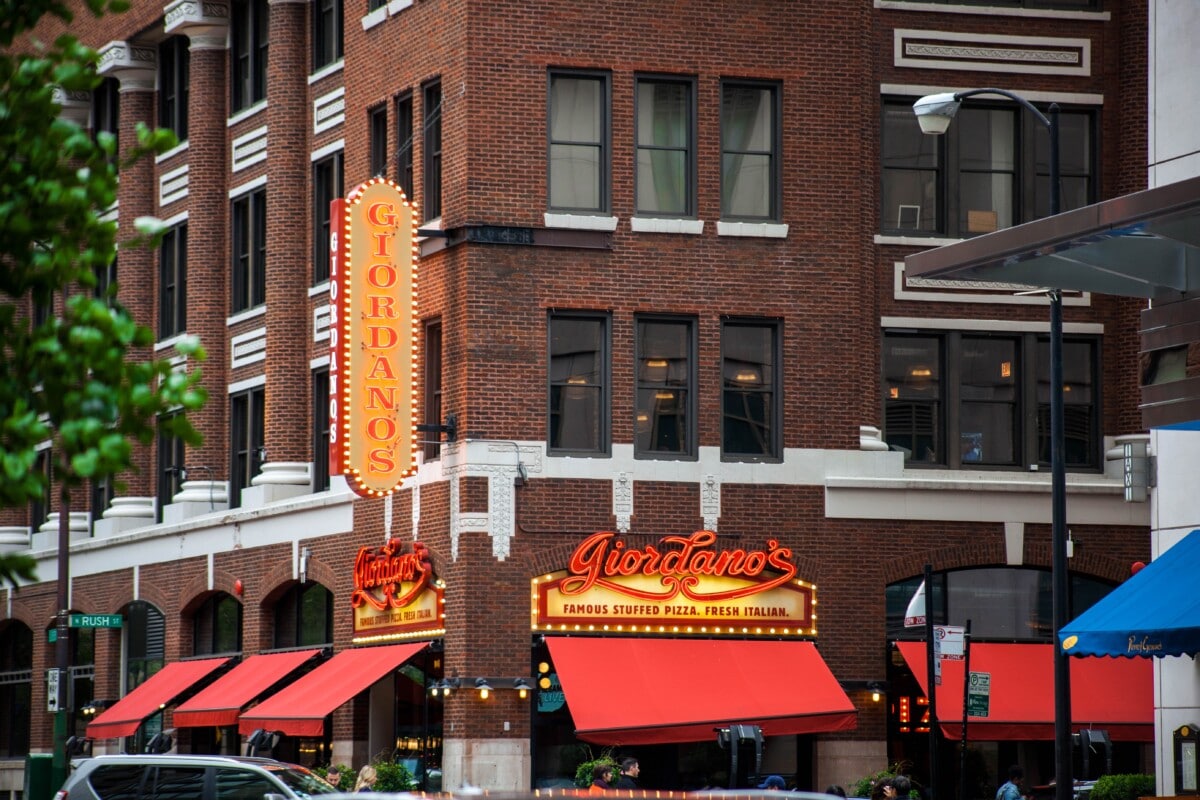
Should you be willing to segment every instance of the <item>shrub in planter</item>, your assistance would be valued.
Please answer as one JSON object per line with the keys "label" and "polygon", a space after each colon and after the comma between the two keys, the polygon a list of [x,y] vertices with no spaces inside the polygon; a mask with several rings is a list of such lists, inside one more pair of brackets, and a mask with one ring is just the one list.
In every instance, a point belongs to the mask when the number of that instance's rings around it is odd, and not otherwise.
{"label": "shrub in planter", "polygon": [[1156,795],[1155,775],[1137,774],[1117,774],[1099,777],[1089,795],[1089,800],[1136,800],[1141,797],[1150,797]]}
{"label": "shrub in planter", "polygon": [[415,788],[414,776],[404,765],[387,761],[382,761],[374,764],[377,774],[377,780],[372,790],[379,792],[398,792],[409,791]]}
{"label": "shrub in planter", "polygon": [[590,787],[593,781],[593,768],[598,764],[606,764],[612,767],[614,774],[614,779],[619,772],[619,767],[612,753],[605,751],[600,757],[582,762],[577,768],[575,773],[574,780],[575,785],[580,788],[586,788]]}

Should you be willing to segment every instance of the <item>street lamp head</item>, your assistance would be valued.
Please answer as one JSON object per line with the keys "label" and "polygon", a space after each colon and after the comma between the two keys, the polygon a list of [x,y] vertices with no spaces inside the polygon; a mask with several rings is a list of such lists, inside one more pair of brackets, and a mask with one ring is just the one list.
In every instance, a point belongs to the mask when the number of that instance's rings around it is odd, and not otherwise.
{"label": "street lamp head", "polygon": [[913,108],[923,133],[938,135],[944,134],[948,128],[961,103],[955,93],[939,93],[923,97],[914,103]]}

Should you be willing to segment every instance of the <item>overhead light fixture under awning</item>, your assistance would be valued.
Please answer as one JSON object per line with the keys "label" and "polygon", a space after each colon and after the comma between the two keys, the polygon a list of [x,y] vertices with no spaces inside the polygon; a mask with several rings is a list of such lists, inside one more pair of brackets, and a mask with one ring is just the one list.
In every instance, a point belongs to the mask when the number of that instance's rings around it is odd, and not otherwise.
{"label": "overhead light fixture under awning", "polygon": [[1200,176],[1120,197],[912,255],[905,258],[905,274],[910,277],[993,282],[1159,299],[1180,299],[1185,292],[1200,290]]}
{"label": "overhead light fixture under awning", "polygon": [[239,717],[239,733],[248,734],[259,728],[296,736],[319,737],[324,733],[324,719],[337,708],[407,661],[425,648],[428,642],[346,649]]}
{"label": "overhead light fixture under awning", "polygon": [[236,724],[243,707],[321,651],[317,648],[294,651],[255,655],[246,659],[173,711],[174,727],[228,726]]}
{"label": "overhead light fixture under awning", "polygon": [[144,720],[173,702],[199,681],[228,662],[230,657],[175,662],[169,663],[130,692],[87,725],[87,736],[94,739],[123,737],[133,735]]}
{"label": "overhead light fixture under awning", "polygon": [[547,637],[546,641],[579,738],[595,744],[622,745],[707,741],[715,738],[714,728],[736,723],[760,725],[764,735],[805,734],[855,729],[857,711],[811,642],[688,639]]}
{"label": "overhead light fixture under awning", "polygon": [[1195,655],[1200,652],[1200,596],[1194,582],[1200,569],[1200,529],[1192,531],[1062,629],[1059,635],[1064,651],[1073,656],[1137,656],[1141,657]]}
{"label": "overhead light fixture under awning", "polygon": [[[1053,644],[971,643],[970,648],[970,670],[990,675],[989,716],[968,718],[968,739],[972,741],[1053,740],[1055,736],[1053,660]],[[1107,730],[1112,741],[1154,742],[1153,718],[1154,710],[1151,664],[1145,660],[1070,659],[1072,730],[1091,727]],[[950,739],[961,739],[964,675],[964,661],[943,659],[941,683],[937,688],[936,704],[942,732]],[[923,692],[928,692],[925,642],[897,642],[898,647]]]}

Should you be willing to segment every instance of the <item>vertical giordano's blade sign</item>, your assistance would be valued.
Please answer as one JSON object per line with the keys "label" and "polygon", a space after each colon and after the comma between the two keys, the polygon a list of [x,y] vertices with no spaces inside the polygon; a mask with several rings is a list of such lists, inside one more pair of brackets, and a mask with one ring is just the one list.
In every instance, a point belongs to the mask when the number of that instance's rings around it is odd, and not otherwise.
{"label": "vertical giordano's blade sign", "polygon": [[377,177],[358,186],[347,198],[331,202],[331,281],[330,455],[331,471],[340,471],[357,494],[373,497],[391,494],[416,467],[416,389],[415,385],[417,272],[417,226],[415,209],[396,184]]}

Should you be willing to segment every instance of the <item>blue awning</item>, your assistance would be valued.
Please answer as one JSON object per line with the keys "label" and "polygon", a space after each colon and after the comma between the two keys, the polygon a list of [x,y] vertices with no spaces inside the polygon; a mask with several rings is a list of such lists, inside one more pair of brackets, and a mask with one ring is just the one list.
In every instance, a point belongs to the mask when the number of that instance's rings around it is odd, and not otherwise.
{"label": "blue awning", "polygon": [[1197,576],[1200,572],[1200,528],[1191,532],[1077,618],[1062,628],[1058,636],[1064,651],[1073,656],[1140,656],[1144,657],[1190,655],[1200,654],[1200,594],[1196,588]]}

